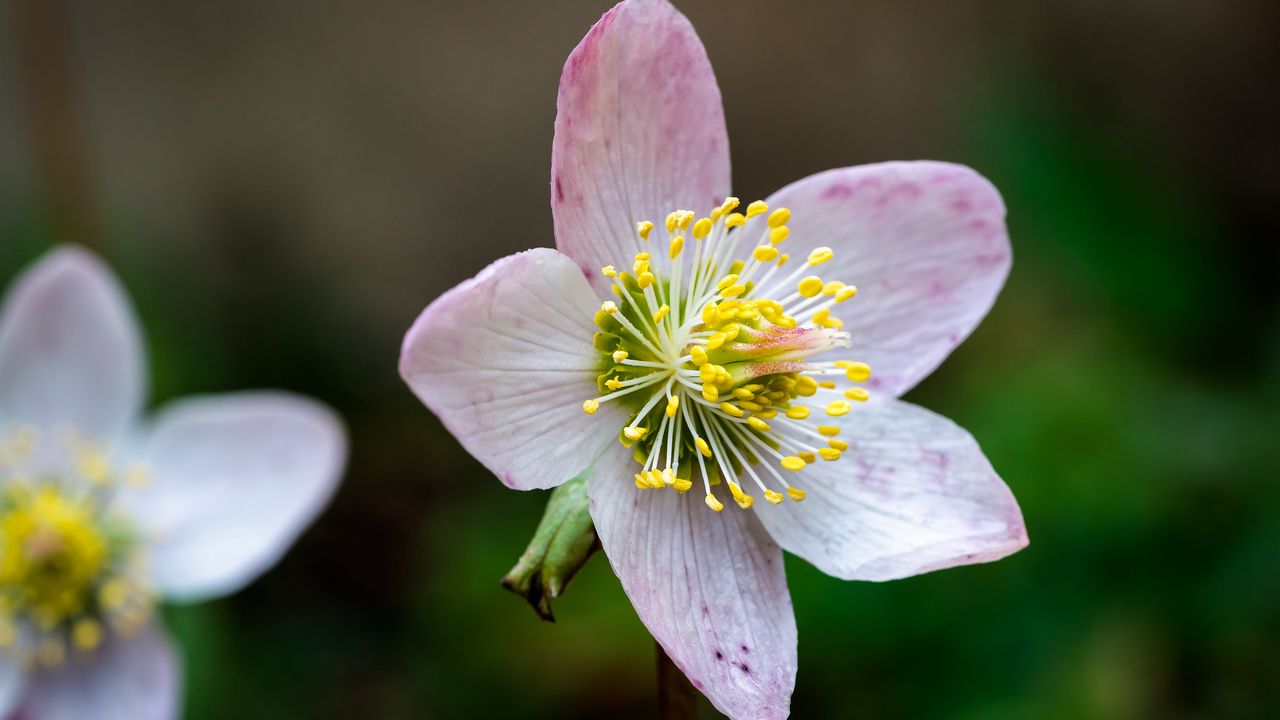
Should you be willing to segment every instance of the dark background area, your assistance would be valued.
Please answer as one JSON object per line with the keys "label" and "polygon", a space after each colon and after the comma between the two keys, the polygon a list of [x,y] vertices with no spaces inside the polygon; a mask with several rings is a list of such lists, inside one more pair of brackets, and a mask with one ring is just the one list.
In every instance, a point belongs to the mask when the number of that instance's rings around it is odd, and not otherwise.
{"label": "dark background area", "polygon": [[[972,430],[1021,502],[1033,544],[1009,560],[882,585],[839,582],[789,558],[801,644],[794,716],[905,718],[1255,718],[1280,714],[1280,222],[1279,4],[1272,2],[975,2],[702,1],[678,2],[704,38],[725,97],[737,193],[747,201],[823,168],[894,159],[930,158],[968,163],[992,179],[1005,195],[1016,262],[1007,287],[986,323],[910,397]],[[148,332],[155,402],[190,393],[279,386],[318,396],[346,415],[354,443],[348,476],[334,503],[275,570],[234,598],[164,612],[183,649],[189,718],[653,717],[655,709],[652,646],[602,557],[591,561],[546,624],[496,583],[520,553],[541,512],[543,494],[508,492],[469,457],[397,379],[399,338],[426,302],[503,254],[553,242],[547,188],[556,85],[565,56],[611,2],[228,1],[211,3],[10,0],[0,13],[0,280],[59,242],[82,242],[104,254],[126,282]]]}

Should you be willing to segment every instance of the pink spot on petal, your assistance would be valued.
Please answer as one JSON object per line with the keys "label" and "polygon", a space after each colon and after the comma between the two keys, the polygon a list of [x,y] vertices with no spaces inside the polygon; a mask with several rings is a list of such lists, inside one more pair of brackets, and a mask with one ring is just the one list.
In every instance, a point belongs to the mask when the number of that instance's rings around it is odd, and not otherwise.
{"label": "pink spot on petal", "polygon": [[837,182],[826,189],[819,197],[823,200],[836,200],[848,198],[853,195],[854,189],[844,182]]}

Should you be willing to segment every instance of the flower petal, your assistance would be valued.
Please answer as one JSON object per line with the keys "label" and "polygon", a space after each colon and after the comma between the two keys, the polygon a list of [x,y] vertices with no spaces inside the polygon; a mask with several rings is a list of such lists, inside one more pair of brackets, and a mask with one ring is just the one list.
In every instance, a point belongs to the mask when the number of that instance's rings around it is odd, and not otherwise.
{"label": "flower petal", "polygon": [[329,409],[309,399],[275,392],[255,392],[185,399],[166,409],[158,418],[142,455],[154,476],[148,487],[129,491],[122,499],[152,541],[148,566],[153,582],[167,598],[192,601],[234,592],[272,566],[326,505],[341,475],[346,455],[346,438],[340,421]]}
{"label": "flower petal", "polygon": [[85,436],[101,441],[113,441],[140,412],[144,393],[144,361],[139,330],[127,298],[110,270],[98,258],[79,248],[65,247],[54,250],[20,275],[8,292],[0,318],[0,417],[7,421],[29,423],[46,430],[73,428]]}
{"label": "flower petal", "polygon": [[727,508],[718,514],[706,508],[695,490],[683,496],[671,490],[641,491],[629,479],[639,467],[626,452],[606,453],[592,470],[589,482],[590,509],[603,548],[641,620],[691,682],[721,711],[732,718],[786,718],[795,681],[797,635],[781,552],[750,512],[739,511],[728,497],[721,498]]}
{"label": "flower petal", "polygon": [[[558,248],[582,266],[595,287],[602,291],[609,285],[596,273],[602,265],[629,265],[638,248],[635,224],[646,219],[661,225],[667,213],[678,208],[707,212],[731,191],[728,141],[720,94],[706,51],[689,21],[665,0],[626,0],[603,15],[569,56],[562,73],[552,154],[552,206]],[[665,248],[652,253],[655,266],[667,263]]]}
{"label": "flower petal", "polygon": [[600,373],[600,357],[591,344],[596,328],[592,320],[599,303],[575,263],[555,250],[535,249],[500,259],[472,278],[444,294],[425,309],[405,337],[400,362],[401,377],[465,447],[506,485],[518,489],[552,488],[582,472],[626,423],[625,411],[614,403],[604,403],[593,417],[583,413],[582,402],[598,395],[596,378]]}
{"label": "flower petal", "polygon": [[89,662],[72,661],[60,668],[35,674],[20,716],[34,720],[170,720],[178,715],[180,700],[180,676],[178,659],[163,631],[153,626],[129,638],[111,637]]}
{"label": "flower petal", "polygon": [[833,576],[853,580],[891,580],[956,566],[997,560],[1024,548],[1028,542],[1021,512],[1010,490],[995,472],[971,435],[948,419],[903,401],[890,401],[837,419],[850,446],[839,461],[813,464],[793,478],[795,485],[808,492],[805,501],[778,505],[756,504],[761,520],[779,545]]}
{"label": "flower petal", "polygon": [[22,701],[27,683],[27,673],[9,657],[2,657],[0,661],[0,718],[9,717],[14,708]]}
{"label": "flower petal", "polygon": [[1010,269],[1011,255],[1001,197],[988,181],[967,167],[937,162],[897,162],[837,169],[814,175],[787,186],[768,199],[769,206],[791,208],[789,251],[796,258],[805,257],[814,246],[831,246],[836,259],[814,270],[827,279],[838,279],[859,287],[858,297],[832,309],[853,335],[853,347],[839,354],[869,363],[875,374],[868,384],[874,398],[897,398],[933,371],[972,331],[990,309]]}

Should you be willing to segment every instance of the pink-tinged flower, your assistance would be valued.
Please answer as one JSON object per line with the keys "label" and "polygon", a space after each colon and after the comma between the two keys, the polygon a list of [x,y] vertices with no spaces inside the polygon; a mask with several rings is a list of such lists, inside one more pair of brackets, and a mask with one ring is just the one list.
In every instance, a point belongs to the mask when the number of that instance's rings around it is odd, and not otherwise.
{"label": "pink-tinged flower", "polygon": [[83,719],[156,720],[177,716],[181,675],[175,653],[152,611],[156,600],[197,601],[232,593],[271,567],[330,499],[346,460],[345,433],[333,412],[311,400],[274,391],[191,398],[176,403],[144,423],[145,369],[140,333],[124,293],[106,266],[81,249],[55,249],[15,281],[0,312],[0,718],[14,714],[27,720]]}
{"label": "pink-tinged flower", "polygon": [[592,516],[607,556],[640,617],[670,657],[719,710],[735,718],[785,718],[796,673],[796,630],[780,551],[789,550],[838,578],[880,581],[1004,557],[1028,543],[1018,505],[970,435],[945,418],[896,399],[923,379],[971,332],[993,303],[1011,264],[1002,200],[990,183],[966,167],[934,162],[891,163],[831,170],[791,184],[764,201],[744,205],[730,195],[728,145],[720,95],[703,47],[688,21],[664,0],[626,0],[605,14],[568,58],[561,81],[552,157],[551,198],[558,250],[534,249],[498,261],[430,304],[405,337],[400,367],[403,378],[469,451],[512,489],[550,488],[585,472]]}

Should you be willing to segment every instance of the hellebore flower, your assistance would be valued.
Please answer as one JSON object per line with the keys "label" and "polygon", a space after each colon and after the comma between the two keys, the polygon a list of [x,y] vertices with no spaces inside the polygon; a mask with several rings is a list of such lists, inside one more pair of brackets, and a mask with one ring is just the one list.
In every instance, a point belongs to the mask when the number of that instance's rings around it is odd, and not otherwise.
{"label": "hellebore flower", "polygon": [[146,424],[139,418],[145,400],[145,365],[139,328],[121,287],[99,260],[80,249],[60,248],[47,255],[13,282],[0,313],[0,716],[39,720],[99,718],[158,720],[177,716],[181,682],[177,657],[152,611],[156,600],[197,601],[235,592],[272,566],[328,501],[345,463],[346,439],[339,420],[330,410],[309,399],[276,392],[252,392],[192,398],[176,402]]}
{"label": "hellebore flower", "polygon": [[1017,503],[969,434],[946,419],[897,398],[924,378],[971,332],[993,303],[1011,264],[1002,200],[990,183],[966,167],[934,162],[890,163],[832,170],[798,181],[763,201],[743,205],[731,195],[728,144],[719,90],[703,47],[688,21],[665,0],[626,0],[607,12],[569,56],[561,79],[552,155],[551,197],[557,250],[534,249],[499,260],[428,306],[405,337],[399,369],[406,382],[466,448],[512,489],[551,488],[585,472],[592,518],[604,550],[639,616],[673,661],[719,710],[734,718],[785,718],[796,673],[796,629],[784,573],[782,548],[838,578],[880,581],[1005,557],[1028,543]]}

